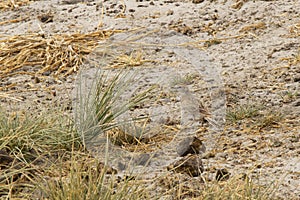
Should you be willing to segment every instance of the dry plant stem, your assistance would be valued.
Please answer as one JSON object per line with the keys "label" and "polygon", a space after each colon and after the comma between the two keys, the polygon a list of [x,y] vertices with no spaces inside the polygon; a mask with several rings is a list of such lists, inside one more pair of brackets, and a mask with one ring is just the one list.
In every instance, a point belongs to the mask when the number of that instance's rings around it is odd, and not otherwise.
{"label": "dry plant stem", "polygon": [[[66,76],[77,71],[83,63],[86,55],[93,51],[97,45],[99,40],[105,39],[117,31],[99,31],[85,34],[76,33],[71,35],[60,35],[48,36],[36,34],[31,34],[20,36],[10,36],[0,40],[1,46],[1,51],[0,70],[1,68],[0,78],[8,77],[20,73],[33,73],[38,76],[46,72],[53,72],[53,76]],[[30,72],[24,70],[25,66],[30,66],[34,67],[34,71]]]}
{"label": "dry plant stem", "polygon": [[16,0],[18,1],[12,0],[2,0],[0,3],[0,10],[11,10],[19,8],[21,6],[29,4],[31,0]]}

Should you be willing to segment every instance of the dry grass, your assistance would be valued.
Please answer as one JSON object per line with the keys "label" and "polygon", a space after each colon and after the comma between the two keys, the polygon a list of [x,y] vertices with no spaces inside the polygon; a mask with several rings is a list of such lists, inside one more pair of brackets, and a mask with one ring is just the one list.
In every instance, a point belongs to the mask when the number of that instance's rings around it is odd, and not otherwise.
{"label": "dry grass", "polygon": [[295,24],[291,27],[290,27],[289,31],[292,37],[295,37],[300,36],[300,22],[296,24]]}
{"label": "dry grass", "polygon": [[[104,199],[142,199],[145,195],[143,188],[133,182],[130,182],[126,180],[121,180],[111,171],[102,164],[99,160],[92,157],[86,153],[78,151],[68,152],[67,156],[59,158],[56,164],[48,168],[44,175],[38,181],[38,190],[43,191],[41,195],[36,197],[40,199],[67,199],[71,200],[78,199],[89,199],[93,200]],[[45,174],[51,175],[45,179]]]}
{"label": "dry grass", "polygon": [[207,184],[207,185],[202,195],[201,199],[214,199],[218,200],[225,199],[230,199],[234,200],[243,199],[258,199],[262,200],[273,199],[277,199],[272,195],[276,191],[276,187],[275,184],[271,184],[267,186],[264,187],[254,183],[246,174],[244,175],[236,176],[231,178],[227,181],[221,182],[215,182]]}
{"label": "dry grass", "polygon": [[58,113],[49,113],[42,116],[28,117],[24,115],[19,117],[15,115],[4,117],[0,126],[0,130],[2,134],[9,133],[11,136],[2,136],[0,141],[1,147],[0,155],[2,160],[1,164],[0,189],[1,197],[9,199],[100,199],[141,199],[164,199],[166,198],[177,199],[272,199],[275,186],[271,184],[266,187],[260,186],[246,176],[236,176],[224,181],[219,181],[197,178],[192,178],[188,176],[171,172],[167,174],[162,174],[155,178],[150,180],[140,180],[136,174],[133,178],[119,178],[115,175],[115,171],[105,167],[101,161],[86,152],[76,135],[69,120],[65,118],[60,119],[56,117]]}
{"label": "dry grass", "polygon": [[12,10],[28,4],[34,0],[4,0],[0,2],[0,11],[8,10]]}
{"label": "dry grass", "polygon": [[146,62],[151,62],[151,60],[147,60],[143,58],[144,56],[142,52],[140,51],[135,51],[137,52],[133,52],[129,55],[124,54],[120,55],[117,56],[113,62],[108,66],[104,68],[108,69],[113,68],[118,68],[133,67],[140,66],[144,64]]}
{"label": "dry grass", "polygon": [[[35,179],[44,171],[45,167],[55,160],[57,156],[61,152],[69,151],[73,148],[79,148],[79,139],[70,127],[70,120],[69,120],[56,112],[51,112],[46,115],[39,113],[34,114],[31,116],[25,113],[6,114],[0,110],[0,156],[1,164],[0,191],[1,197],[10,199],[17,196],[14,195],[25,197],[35,188]],[[67,123],[62,123],[63,121]]]}
{"label": "dry grass", "polygon": [[117,31],[97,31],[95,32],[83,34],[79,33],[48,36],[41,34],[34,34],[11,36],[7,36],[0,40],[0,79],[17,75],[27,74],[42,79],[42,76],[51,74],[55,77],[67,76],[78,70],[85,60],[86,56],[94,50],[100,40],[103,40],[107,38]]}
{"label": "dry grass", "polygon": [[17,23],[23,21],[25,21],[28,17],[27,16],[23,16],[18,18],[2,21],[1,20],[0,25],[3,25],[13,23]]}

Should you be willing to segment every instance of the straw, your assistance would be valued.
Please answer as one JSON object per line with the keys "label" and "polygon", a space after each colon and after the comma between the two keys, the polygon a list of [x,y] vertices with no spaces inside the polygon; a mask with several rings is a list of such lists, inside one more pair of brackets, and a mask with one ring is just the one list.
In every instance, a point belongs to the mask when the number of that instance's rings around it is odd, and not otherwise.
{"label": "straw", "polygon": [[12,10],[20,7],[21,6],[29,4],[29,3],[33,1],[31,0],[1,0],[0,3],[0,9],[1,11],[6,10]]}
{"label": "straw", "polygon": [[111,36],[115,31],[98,31],[90,33],[82,34],[83,33],[78,33],[67,35],[68,34],[63,34],[51,36],[47,36],[44,34],[32,34],[11,36],[7,36],[0,40],[0,79],[22,74],[28,74],[37,77],[45,75],[52,75],[55,77],[64,77],[78,71],[78,70],[85,60],[86,56],[93,51],[98,44],[99,40],[103,40]]}

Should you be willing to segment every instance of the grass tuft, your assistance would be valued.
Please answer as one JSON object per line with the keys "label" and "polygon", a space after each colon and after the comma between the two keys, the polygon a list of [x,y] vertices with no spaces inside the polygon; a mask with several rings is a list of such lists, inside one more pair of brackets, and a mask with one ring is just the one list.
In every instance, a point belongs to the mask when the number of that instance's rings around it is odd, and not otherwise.
{"label": "grass tuft", "polygon": [[257,116],[258,116],[259,112],[259,108],[257,106],[249,105],[242,105],[244,106],[239,106],[231,110],[227,111],[227,120],[229,120],[231,122],[236,123],[238,121],[245,119],[253,118]]}
{"label": "grass tuft", "polygon": [[[79,88],[78,95],[79,102],[76,106],[77,110],[75,114],[75,119],[78,130],[83,139],[85,144],[91,144],[98,136],[118,127],[119,127],[125,131],[133,131],[134,129],[128,130],[128,127],[135,126],[135,122],[142,120],[147,117],[129,119],[123,116],[123,114],[150,99],[151,93],[156,87],[150,87],[139,92],[138,92],[124,100],[120,100],[126,98],[126,96],[130,89],[130,86],[136,81],[135,76],[137,74],[132,74],[122,71],[109,78],[105,72],[100,74],[94,82],[92,88],[89,93],[85,94],[83,88]],[[138,132],[138,128],[135,133],[130,132],[129,135],[143,134],[143,132]]]}

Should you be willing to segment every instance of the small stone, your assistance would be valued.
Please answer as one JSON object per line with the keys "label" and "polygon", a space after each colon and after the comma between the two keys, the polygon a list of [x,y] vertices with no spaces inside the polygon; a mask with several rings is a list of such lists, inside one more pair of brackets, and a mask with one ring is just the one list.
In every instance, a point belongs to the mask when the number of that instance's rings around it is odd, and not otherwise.
{"label": "small stone", "polygon": [[136,7],[140,8],[138,7],[144,7],[145,8],[149,6],[146,4],[141,4]]}
{"label": "small stone", "polygon": [[283,142],[279,141],[281,140],[274,139],[272,145],[270,146],[275,147],[279,147],[283,145]]}
{"label": "small stone", "polygon": [[34,79],[34,83],[40,83],[41,82],[39,78],[35,76]]}
{"label": "small stone", "polygon": [[290,139],[291,142],[294,143],[299,142],[300,138],[300,136],[292,136]]}
{"label": "small stone", "polygon": [[291,104],[296,107],[300,106],[300,100],[296,100],[296,101]]}
{"label": "small stone", "polygon": [[174,11],[172,10],[168,10],[166,14],[167,16],[175,14],[174,13]]}
{"label": "small stone", "polygon": [[191,154],[179,160],[167,167],[168,170],[170,171],[174,171],[178,173],[186,174],[193,177],[197,177],[201,175],[201,174],[204,170],[203,164],[201,160],[198,155],[191,155]]}
{"label": "small stone", "polygon": [[191,2],[196,4],[204,2],[204,0],[191,0],[193,1]]}
{"label": "small stone", "polygon": [[61,3],[62,4],[70,5],[80,3],[83,1],[81,0],[62,0]]}
{"label": "small stone", "polygon": [[219,181],[224,181],[229,179],[230,175],[230,174],[227,169],[218,169],[216,173],[216,180]]}
{"label": "small stone", "polygon": [[205,152],[206,149],[204,145],[201,140],[194,136],[195,137],[190,137],[186,138],[179,143],[177,147],[177,152],[179,156],[183,157],[189,154],[199,154],[201,152]]}
{"label": "small stone", "polygon": [[294,82],[300,82],[300,75],[298,75],[294,77]]}
{"label": "small stone", "polygon": [[53,20],[54,16],[52,14],[48,13],[46,14],[45,14],[38,16],[38,18],[42,23],[46,23],[53,22]]}

